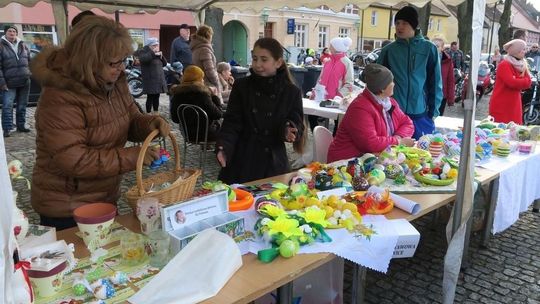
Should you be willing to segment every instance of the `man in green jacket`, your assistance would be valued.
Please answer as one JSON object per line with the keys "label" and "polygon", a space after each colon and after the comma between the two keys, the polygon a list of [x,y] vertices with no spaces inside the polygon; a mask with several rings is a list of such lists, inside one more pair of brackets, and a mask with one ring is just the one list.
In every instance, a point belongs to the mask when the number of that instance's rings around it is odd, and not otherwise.
{"label": "man in green jacket", "polygon": [[405,6],[396,13],[395,18],[396,40],[383,48],[377,61],[391,70],[394,76],[395,87],[393,96],[398,102],[402,111],[406,113],[413,121],[415,128],[414,138],[418,139],[421,135],[433,133],[435,128],[433,119],[439,115],[439,107],[443,97],[440,59],[435,45],[424,38],[418,27],[418,14],[415,8],[411,6]]}

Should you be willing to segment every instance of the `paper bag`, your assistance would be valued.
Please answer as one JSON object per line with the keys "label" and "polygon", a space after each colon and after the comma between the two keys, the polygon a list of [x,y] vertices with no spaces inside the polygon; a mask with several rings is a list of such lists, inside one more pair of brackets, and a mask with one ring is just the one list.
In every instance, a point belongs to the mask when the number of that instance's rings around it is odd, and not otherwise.
{"label": "paper bag", "polygon": [[150,282],[128,300],[130,303],[137,304],[165,303],[190,304],[199,302],[216,295],[219,291],[242,265],[242,258],[238,247],[232,238],[225,234],[213,229],[207,229],[199,234],[162,269]]}

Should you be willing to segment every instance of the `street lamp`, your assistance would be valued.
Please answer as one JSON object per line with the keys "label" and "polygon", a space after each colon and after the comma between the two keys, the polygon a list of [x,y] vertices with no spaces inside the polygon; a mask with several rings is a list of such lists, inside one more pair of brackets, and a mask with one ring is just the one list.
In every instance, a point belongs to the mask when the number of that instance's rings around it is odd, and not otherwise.
{"label": "street lamp", "polygon": [[495,22],[495,18],[496,8],[498,4],[502,4],[505,3],[501,0],[500,0],[496,2],[493,7],[492,21],[491,28],[491,33],[489,42],[488,55],[488,65],[491,61],[491,51],[493,40],[494,26]]}
{"label": "street lamp", "polygon": [[267,9],[265,8],[264,8],[261,13],[260,17],[262,22],[265,27],[267,22],[268,22],[269,14]]}

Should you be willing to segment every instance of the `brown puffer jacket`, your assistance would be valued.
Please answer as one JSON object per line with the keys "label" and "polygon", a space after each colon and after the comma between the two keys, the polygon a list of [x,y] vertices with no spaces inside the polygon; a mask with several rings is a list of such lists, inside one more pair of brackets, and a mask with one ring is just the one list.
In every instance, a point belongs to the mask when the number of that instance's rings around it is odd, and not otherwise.
{"label": "brown puffer jacket", "polygon": [[204,71],[205,75],[205,82],[210,85],[217,89],[217,96],[221,96],[222,87],[218,77],[217,68],[216,58],[210,41],[204,37],[195,35],[193,35],[191,41],[190,45],[192,52],[192,56],[193,64],[198,66]]}
{"label": "brown puffer jacket", "polygon": [[32,76],[41,83],[42,91],[36,114],[36,160],[32,179],[31,202],[33,207],[39,214],[50,217],[71,217],[74,209],[86,203],[101,201],[115,203],[119,197],[119,186],[123,173],[134,170],[140,147],[124,147],[127,141],[142,141],[150,131],[150,123],[155,117],[141,114],[129,93],[124,75],[117,81],[111,91],[92,92],[81,83],[68,76],[62,68],[67,60],[65,53],[60,49],[51,49],[43,52],[31,63]]}

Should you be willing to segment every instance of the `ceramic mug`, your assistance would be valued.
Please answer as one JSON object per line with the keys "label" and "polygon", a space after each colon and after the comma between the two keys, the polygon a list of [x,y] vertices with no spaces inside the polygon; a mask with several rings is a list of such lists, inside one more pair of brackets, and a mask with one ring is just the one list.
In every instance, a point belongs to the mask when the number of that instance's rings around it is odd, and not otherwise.
{"label": "ceramic mug", "polygon": [[151,197],[147,197],[145,198],[140,198],[137,202],[136,215],[140,222],[141,226],[141,232],[146,235],[150,233],[159,229],[160,220],[159,207],[159,202],[157,198]]}

